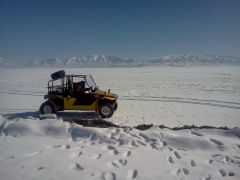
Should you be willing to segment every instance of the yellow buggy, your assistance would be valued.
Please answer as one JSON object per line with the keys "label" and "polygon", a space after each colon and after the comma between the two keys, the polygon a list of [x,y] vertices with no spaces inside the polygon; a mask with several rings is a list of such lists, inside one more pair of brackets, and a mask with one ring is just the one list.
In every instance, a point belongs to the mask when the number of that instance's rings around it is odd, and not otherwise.
{"label": "yellow buggy", "polygon": [[[50,114],[55,113],[58,111],[69,110],[90,111],[94,111],[102,117],[100,118],[108,118],[112,117],[113,113],[117,108],[117,100],[118,96],[110,92],[110,90],[106,91],[100,90],[94,81],[91,75],[84,75],[76,74],[66,75],[64,70],[60,70],[50,75],[52,79],[48,81],[48,94],[44,96],[44,99],[48,99],[40,106],[40,112],[43,114]],[[78,91],[79,87],[77,86],[81,83],[86,87],[81,87],[85,90],[80,92]]]}

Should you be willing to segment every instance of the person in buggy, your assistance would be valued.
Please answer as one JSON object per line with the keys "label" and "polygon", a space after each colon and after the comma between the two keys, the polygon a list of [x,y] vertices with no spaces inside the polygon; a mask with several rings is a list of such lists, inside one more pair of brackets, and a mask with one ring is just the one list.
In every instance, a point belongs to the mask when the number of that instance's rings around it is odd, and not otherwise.
{"label": "person in buggy", "polygon": [[86,88],[85,83],[85,81],[82,81],[77,83],[77,87],[76,90],[78,94],[85,94],[85,92],[90,90],[92,88]]}
{"label": "person in buggy", "polygon": [[[93,97],[92,92],[91,94],[89,90],[92,88],[86,88],[85,81],[81,81],[77,83],[76,90],[77,94],[76,92],[76,101],[75,103],[76,105],[81,104],[91,104],[93,100]],[[89,93],[86,93],[87,92]]]}

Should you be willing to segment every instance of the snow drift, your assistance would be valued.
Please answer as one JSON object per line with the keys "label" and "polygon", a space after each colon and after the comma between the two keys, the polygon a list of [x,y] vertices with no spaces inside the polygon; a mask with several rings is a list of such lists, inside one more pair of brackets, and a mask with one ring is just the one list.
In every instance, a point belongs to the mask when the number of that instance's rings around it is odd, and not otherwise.
{"label": "snow drift", "polygon": [[[7,119],[1,116],[0,121],[1,146],[0,153],[0,169],[1,177],[5,179],[16,179],[20,176],[24,176],[24,179],[35,179],[50,178],[64,179],[68,178],[75,179],[110,179],[197,179],[218,179],[223,177],[227,177],[231,179],[240,179],[239,171],[240,161],[239,153],[240,149],[239,139],[240,135],[240,129],[236,128],[228,130],[210,129],[199,129],[181,130],[175,131],[167,129],[161,129],[156,125],[147,130],[143,131],[128,127],[120,128],[101,128],[85,127],[72,123],[65,122],[60,119],[50,119],[40,120],[37,118],[24,118]],[[14,168],[14,174],[10,173]]]}

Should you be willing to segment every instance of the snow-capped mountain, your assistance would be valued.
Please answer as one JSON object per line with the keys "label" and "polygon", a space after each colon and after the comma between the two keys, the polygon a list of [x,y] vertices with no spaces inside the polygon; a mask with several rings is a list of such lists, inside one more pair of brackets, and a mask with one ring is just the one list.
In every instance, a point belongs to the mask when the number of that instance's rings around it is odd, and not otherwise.
{"label": "snow-capped mountain", "polygon": [[2,57],[0,57],[0,67],[10,67],[11,66],[10,62],[6,59]]}
{"label": "snow-capped mountain", "polygon": [[106,56],[102,55],[91,55],[93,56],[88,56],[87,58],[87,62],[85,63],[90,64],[94,64],[92,65],[99,64],[104,65],[108,64],[108,61]]}
{"label": "snow-capped mountain", "polygon": [[115,66],[125,66],[132,65],[134,64],[134,60],[128,59],[123,58],[115,56],[94,55],[93,55],[92,56],[76,57],[72,57],[64,61],[65,66],[70,67],[93,67],[98,66],[96,67]]}
{"label": "snow-capped mountain", "polygon": [[70,58],[65,60],[64,63],[65,65],[69,67],[79,64],[79,60],[78,57],[72,57]]}
{"label": "snow-capped mountain", "polygon": [[41,60],[35,59],[29,63],[30,67],[125,67],[132,66],[130,67],[137,66],[199,66],[220,65],[240,65],[240,57],[231,56],[223,55],[219,56],[211,55],[198,56],[190,55],[168,55],[160,57],[155,58],[141,59],[136,60],[130,59],[114,56],[96,55],[91,56],[73,57],[69,58],[64,61],[57,58],[53,58]]}
{"label": "snow-capped mountain", "polygon": [[37,59],[32,60],[29,64],[31,67],[64,67],[63,61],[59,59],[54,57],[55,58],[45,59],[41,60]]}
{"label": "snow-capped mountain", "polygon": [[221,55],[222,56],[206,55],[202,56],[184,55],[166,55],[168,56],[164,56],[157,58],[153,58],[141,60],[138,62],[144,65],[154,65],[173,66],[182,66],[201,65],[240,65],[240,57]]}

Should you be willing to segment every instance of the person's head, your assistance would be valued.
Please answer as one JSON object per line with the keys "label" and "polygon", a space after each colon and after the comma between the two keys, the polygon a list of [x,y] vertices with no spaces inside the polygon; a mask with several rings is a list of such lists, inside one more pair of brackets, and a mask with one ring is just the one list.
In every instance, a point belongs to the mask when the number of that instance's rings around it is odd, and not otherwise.
{"label": "person's head", "polygon": [[82,87],[85,87],[85,82],[83,81],[77,83]]}

